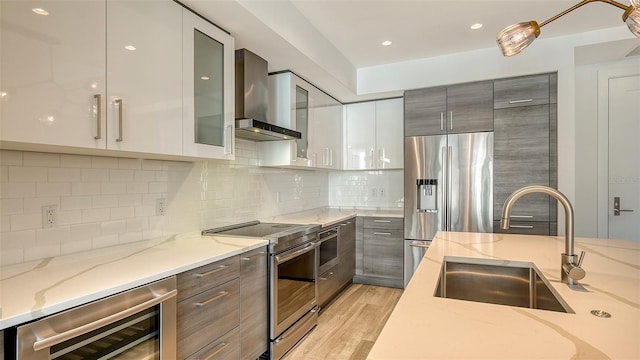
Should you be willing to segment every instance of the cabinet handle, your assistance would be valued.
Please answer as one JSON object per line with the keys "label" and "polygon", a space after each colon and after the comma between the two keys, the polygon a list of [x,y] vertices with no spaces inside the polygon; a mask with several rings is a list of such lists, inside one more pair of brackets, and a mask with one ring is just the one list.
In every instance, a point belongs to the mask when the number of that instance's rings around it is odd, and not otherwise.
{"label": "cabinet handle", "polygon": [[193,304],[197,307],[202,307],[207,305],[224,297],[228,295],[230,293],[227,291],[221,291],[215,296],[203,302],[198,302]]}
{"label": "cabinet handle", "polygon": [[244,261],[250,261],[255,258],[258,257],[259,257],[265,254],[265,252],[259,252],[258,254],[248,257],[242,257],[241,260]]}
{"label": "cabinet handle", "polygon": [[200,278],[216,273],[229,267],[227,266],[229,265],[220,265],[218,268],[208,271],[204,273],[195,273],[193,276]]}
{"label": "cabinet handle", "polygon": [[391,234],[392,233],[384,232],[375,232],[372,234],[377,235],[383,235],[390,236]]}
{"label": "cabinet handle", "polygon": [[534,100],[532,99],[521,99],[519,100],[511,100],[510,99],[509,104],[513,104],[524,103],[531,102]]}
{"label": "cabinet handle", "polygon": [[450,115],[450,130],[453,130],[453,113],[451,110]]}
{"label": "cabinet handle", "polygon": [[96,123],[97,127],[96,136],[93,138],[97,140],[102,138],[101,133],[101,124],[102,120],[101,118],[102,114],[101,105],[101,94],[95,94],[94,96],[94,100],[96,115]]}
{"label": "cabinet handle", "polygon": [[232,141],[233,143],[232,137],[233,125],[227,125],[225,131],[225,137],[224,152],[225,156],[233,153],[232,146]]}
{"label": "cabinet handle", "polygon": [[532,229],[535,227],[531,225],[510,225],[509,228],[527,229]]}
{"label": "cabinet handle", "polygon": [[391,223],[391,220],[372,220],[376,223]]}
{"label": "cabinet handle", "polygon": [[533,216],[531,215],[511,215],[510,218],[517,219],[515,218],[522,219],[533,219]]}
{"label": "cabinet handle", "polygon": [[324,149],[323,158],[323,165],[325,166],[329,166],[330,164],[330,150],[328,147]]}
{"label": "cabinet handle", "polygon": [[384,154],[384,150],[379,148],[378,151],[378,157],[377,161],[378,165],[378,168],[382,168],[384,167],[383,158]]}
{"label": "cabinet handle", "polygon": [[440,129],[442,131],[444,131],[444,112],[441,112],[440,115],[441,124]]}
{"label": "cabinet handle", "polygon": [[123,99],[115,99],[115,103],[118,108],[118,124],[119,128],[118,133],[118,137],[116,138],[116,142],[122,142],[123,140]]}
{"label": "cabinet handle", "polygon": [[347,226],[351,224],[351,222],[349,221],[345,223],[342,223],[339,225],[343,226]]}
{"label": "cabinet handle", "polygon": [[333,278],[334,272],[329,272],[329,274],[325,277],[320,277],[320,281],[321,280],[325,281],[330,279],[332,276]]}
{"label": "cabinet handle", "polygon": [[331,147],[329,150],[330,157],[329,155],[329,166],[332,167],[333,167],[333,152]]}
{"label": "cabinet handle", "polygon": [[375,149],[371,148],[370,153],[370,168],[374,168],[374,150]]}
{"label": "cabinet handle", "polygon": [[291,143],[293,144],[292,147],[291,161],[294,162],[297,160],[297,153],[298,147],[297,140],[295,140]]}
{"label": "cabinet handle", "polygon": [[206,355],[203,357],[198,357],[197,360],[209,360],[213,358],[225,348],[227,347],[228,343],[224,342],[222,342],[216,346],[210,354]]}

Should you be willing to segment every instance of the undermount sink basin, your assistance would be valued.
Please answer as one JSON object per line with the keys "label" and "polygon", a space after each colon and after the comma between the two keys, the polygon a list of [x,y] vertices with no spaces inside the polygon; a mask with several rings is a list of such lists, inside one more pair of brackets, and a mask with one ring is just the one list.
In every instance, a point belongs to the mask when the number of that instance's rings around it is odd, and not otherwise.
{"label": "undermount sink basin", "polygon": [[570,313],[575,313],[557,293],[533,263],[501,260],[457,257],[445,257],[434,296],[446,298],[488,303],[514,306]]}

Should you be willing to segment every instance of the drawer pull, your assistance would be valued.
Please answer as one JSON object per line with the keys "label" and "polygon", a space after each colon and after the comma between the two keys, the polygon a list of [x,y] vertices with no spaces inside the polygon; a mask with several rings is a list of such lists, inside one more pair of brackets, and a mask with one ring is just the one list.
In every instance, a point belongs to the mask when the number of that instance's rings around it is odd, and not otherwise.
{"label": "drawer pull", "polygon": [[379,223],[391,223],[391,220],[373,220],[374,222]]}
{"label": "drawer pull", "polygon": [[263,255],[267,252],[262,251],[264,252],[259,252],[258,254],[248,257],[242,257],[241,260],[244,261],[250,261],[255,258]]}
{"label": "drawer pull", "polygon": [[228,343],[224,342],[222,342],[216,346],[210,354],[206,355],[203,357],[198,357],[197,360],[209,360],[213,358],[224,349],[228,346]]}
{"label": "drawer pull", "polygon": [[333,278],[334,272],[329,272],[329,274],[325,277],[320,277],[320,280],[325,280],[325,281],[330,279],[332,276]]}
{"label": "drawer pull", "polygon": [[534,100],[532,99],[521,99],[519,100],[511,100],[510,99],[509,104],[513,104],[524,103],[531,102]]}
{"label": "drawer pull", "polygon": [[207,305],[224,297],[228,295],[230,293],[227,291],[221,291],[215,296],[203,302],[194,303],[195,306],[198,307],[202,307]]}
{"label": "drawer pull", "polygon": [[221,265],[217,268],[203,273],[195,273],[193,276],[200,278],[216,273],[229,267],[228,265]]}
{"label": "drawer pull", "polygon": [[531,215],[511,215],[510,218],[517,219],[533,219],[533,216]]}
{"label": "drawer pull", "polygon": [[535,227],[531,225],[510,225],[509,228],[526,229],[532,229]]}
{"label": "drawer pull", "polygon": [[372,234],[377,235],[383,235],[390,236],[391,234],[392,233],[384,232],[375,232]]}

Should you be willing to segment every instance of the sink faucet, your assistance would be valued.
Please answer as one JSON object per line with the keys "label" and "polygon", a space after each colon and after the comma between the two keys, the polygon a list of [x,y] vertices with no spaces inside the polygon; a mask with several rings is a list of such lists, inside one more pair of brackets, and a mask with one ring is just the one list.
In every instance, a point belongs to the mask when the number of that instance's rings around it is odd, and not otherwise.
{"label": "sink faucet", "polygon": [[572,285],[585,277],[586,273],[581,267],[585,252],[583,251],[576,262],[577,255],[574,254],[574,213],[572,205],[565,195],[553,188],[547,186],[537,185],[531,185],[520,188],[507,197],[502,210],[500,225],[502,229],[510,229],[510,214],[513,206],[522,196],[533,193],[541,193],[546,194],[554,198],[563,205],[565,213],[565,252],[561,254],[561,282]]}

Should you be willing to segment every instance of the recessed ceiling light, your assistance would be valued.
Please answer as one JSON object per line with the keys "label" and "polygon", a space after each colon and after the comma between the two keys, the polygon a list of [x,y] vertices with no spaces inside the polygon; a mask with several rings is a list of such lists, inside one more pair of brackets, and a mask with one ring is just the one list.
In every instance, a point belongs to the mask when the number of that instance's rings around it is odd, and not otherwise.
{"label": "recessed ceiling light", "polygon": [[392,42],[388,40],[386,40],[382,42],[381,45],[386,46],[388,46],[392,44]]}
{"label": "recessed ceiling light", "polygon": [[40,15],[45,16],[49,15],[49,12],[41,8],[33,8],[32,11],[33,12],[36,14]]}
{"label": "recessed ceiling light", "polygon": [[476,23],[472,25],[471,24],[470,29],[475,30],[477,30],[483,27],[483,24],[480,23]]}
{"label": "recessed ceiling light", "polygon": [[124,47],[126,49],[132,51],[136,50],[136,47],[132,45],[128,45]]}
{"label": "recessed ceiling light", "polygon": [[201,79],[204,80],[208,80],[211,79],[207,76],[201,76]]}

